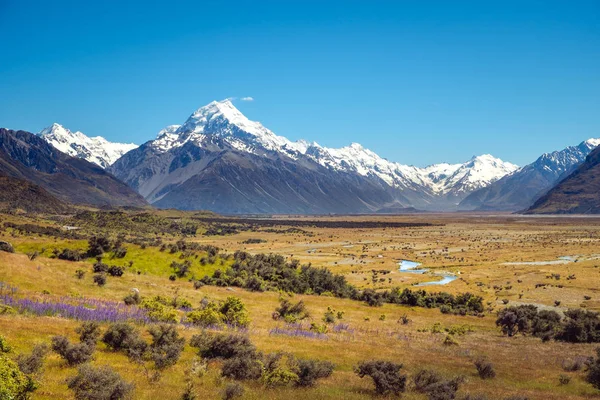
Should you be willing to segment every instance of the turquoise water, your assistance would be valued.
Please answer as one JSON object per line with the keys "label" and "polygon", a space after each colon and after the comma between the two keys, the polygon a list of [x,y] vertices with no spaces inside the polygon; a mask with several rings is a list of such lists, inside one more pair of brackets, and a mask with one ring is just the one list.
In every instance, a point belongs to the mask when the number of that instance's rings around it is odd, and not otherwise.
{"label": "turquoise water", "polygon": [[[427,273],[430,269],[418,268],[422,265],[420,263],[408,260],[401,260],[399,263],[400,268],[399,269],[400,272],[422,274]],[[443,285],[445,285],[457,279],[457,276],[450,274],[445,274],[441,273],[439,274],[434,274],[437,276],[441,276],[442,280],[425,282],[415,285],[416,286]]]}

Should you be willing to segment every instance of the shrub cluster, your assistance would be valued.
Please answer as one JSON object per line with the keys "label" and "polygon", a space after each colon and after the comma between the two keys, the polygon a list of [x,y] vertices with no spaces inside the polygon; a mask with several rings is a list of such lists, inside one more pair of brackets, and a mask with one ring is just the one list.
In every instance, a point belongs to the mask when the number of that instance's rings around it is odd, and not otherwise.
{"label": "shrub cluster", "polygon": [[247,336],[238,334],[213,334],[204,332],[192,337],[190,344],[199,349],[199,355],[204,358],[209,359],[219,358],[224,359],[222,370],[222,376],[238,380],[261,380],[267,387],[288,386],[306,387],[314,385],[318,379],[329,377],[333,371],[334,365],[327,361],[299,359],[288,353],[274,353],[264,355],[258,351]]}
{"label": "shrub cluster", "polygon": [[199,309],[192,311],[186,315],[186,322],[206,327],[213,326],[219,326],[226,324],[235,327],[247,327],[250,322],[248,312],[243,302],[237,297],[231,296],[222,302],[204,301]]}
{"label": "shrub cluster", "polygon": [[273,254],[260,254],[254,255],[241,251],[235,251],[234,256],[234,264],[225,271],[218,270],[214,272],[212,276],[205,276],[201,281],[206,284],[224,286],[239,286],[253,291],[280,290],[296,293],[317,294],[330,293],[337,297],[345,297],[358,298],[358,290],[347,283],[343,276],[334,274],[325,268],[315,268],[309,265],[300,266],[297,260],[286,262],[284,256]]}
{"label": "shrub cluster", "polygon": [[234,262],[232,266],[225,271],[217,270],[210,276],[206,276],[200,281],[204,284],[222,286],[235,286],[254,291],[279,290],[293,293],[327,295],[364,301],[371,306],[379,306],[386,303],[432,308],[439,307],[442,312],[463,315],[480,315],[484,310],[482,297],[467,293],[456,295],[442,292],[438,293],[430,293],[424,290],[415,290],[395,288],[390,290],[378,292],[368,288],[362,292],[347,282],[344,276],[333,273],[325,268],[316,268],[309,265],[301,265],[297,259],[286,263],[284,256],[273,254],[258,254],[254,255],[241,251],[236,251],[233,256]]}
{"label": "shrub cluster", "polygon": [[531,304],[504,308],[498,312],[496,323],[506,335],[513,336],[518,333],[525,335],[529,334],[547,340],[554,338],[556,340],[574,343],[600,343],[600,313],[579,309],[572,309],[565,312],[564,319],[556,311],[540,310]]}
{"label": "shrub cluster", "polygon": [[99,328],[99,324],[95,322],[85,322],[75,330],[79,335],[80,343],[72,343],[64,336],[54,336],[52,339],[52,350],[61,356],[71,366],[81,364],[90,361],[96,348],[96,344],[101,334]]}

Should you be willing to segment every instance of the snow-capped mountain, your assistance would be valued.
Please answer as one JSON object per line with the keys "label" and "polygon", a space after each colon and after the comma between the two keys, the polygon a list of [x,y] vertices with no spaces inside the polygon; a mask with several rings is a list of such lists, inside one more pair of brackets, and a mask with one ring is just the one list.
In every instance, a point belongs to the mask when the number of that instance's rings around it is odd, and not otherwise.
{"label": "snow-capped mountain", "polygon": [[526,209],[535,201],[558,182],[576,169],[585,159],[588,154],[600,144],[600,139],[591,138],[575,146],[570,146],[562,150],[544,154],[535,161],[485,187],[470,194],[460,203],[459,208],[463,210],[503,210],[518,211]]}
{"label": "snow-capped mountain", "polygon": [[[450,209],[472,191],[481,188],[514,171],[518,167],[488,155],[479,156],[461,164],[440,164],[419,168],[389,161],[356,143],[339,149],[325,147],[304,141],[293,142],[274,133],[258,122],[249,120],[229,100],[215,101],[198,109],[181,125],[172,125],[160,131],[157,138],[126,154],[111,167],[110,171],[138,190],[148,201],[162,207],[206,208],[229,213],[233,205],[228,206],[211,197],[212,204],[207,204],[207,191],[212,191],[211,196],[219,197],[219,192],[232,190],[242,201],[251,204],[242,212],[374,212],[381,208],[398,207],[413,207],[431,209]],[[241,210],[236,203],[236,212]]]}
{"label": "snow-capped mountain", "polygon": [[316,142],[310,143],[302,140],[293,142],[282,136],[278,136],[258,122],[248,120],[228,99],[220,102],[214,101],[193,113],[183,125],[172,125],[160,131],[157,139],[151,145],[159,151],[165,152],[190,142],[200,146],[209,137],[222,139],[238,150],[257,154],[261,151],[275,151],[295,159],[304,156],[327,168],[340,171],[357,173],[363,176],[376,176],[392,187],[400,188],[415,187],[424,187],[441,196],[450,192],[465,193],[481,188],[516,170],[518,166],[487,155],[477,156],[462,164],[437,164],[422,168],[415,167],[389,161],[357,143],[339,149],[323,147]]}
{"label": "snow-capped mountain", "polygon": [[38,134],[58,150],[71,156],[81,158],[105,168],[113,164],[116,160],[129,151],[138,147],[136,144],[130,144],[110,142],[102,137],[89,137],[79,131],[73,132],[65,128],[59,124],[55,123],[43,130]]}

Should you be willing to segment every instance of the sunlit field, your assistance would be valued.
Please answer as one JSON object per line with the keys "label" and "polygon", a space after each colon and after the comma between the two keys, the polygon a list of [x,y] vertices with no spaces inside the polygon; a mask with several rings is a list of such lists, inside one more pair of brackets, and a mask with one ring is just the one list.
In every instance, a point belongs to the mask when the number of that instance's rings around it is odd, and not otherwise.
{"label": "sunlit field", "polygon": [[[596,397],[600,393],[585,381],[585,370],[566,371],[565,365],[594,355],[597,344],[546,340],[527,334],[505,335],[496,324],[497,312],[506,307],[530,304],[562,314],[572,308],[600,311],[600,249],[599,218],[536,218],[508,215],[431,215],[360,217],[274,217],[278,222],[272,226],[235,222],[216,222],[191,213],[155,211],[161,219],[199,226],[195,234],[124,230],[117,222],[103,226],[96,221],[73,226],[73,221],[58,221],[3,215],[0,239],[14,245],[15,253],[0,251],[0,293],[14,300],[27,299],[43,303],[87,304],[93,310],[93,299],[126,309],[123,299],[135,289],[145,300],[157,296],[188,301],[191,307],[174,308],[174,327],[187,341],[177,362],[156,374],[152,362],[134,363],[122,352],[112,351],[100,340],[93,354],[92,365],[109,365],[134,386],[134,399],[180,399],[187,387],[200,398],[220,398],[232,379],[221,376],[222,359],[207,359],[208,370],[199,373],[193,366],[199,362],[198,350],[190,345],[191,337],[205,331],[217,334],[236,333],[246,335],[261,353],[287,352],[298,358],[331,361],[335,366],[332,373],[309,388],[290,385],[268,385],[261,379],[241,381],[246,399],[297,399],[309,397],[321,399],[354,399],[376,397],[373,381],[369,377],[361,378],[353,371],[361,361],[382,360],[403,364],[402,372],[408,376],[404,399],[427,399],[429,394],[416,391],[411,379],[422,369],[436,370],[445,380],[461,377],[457,397],[484,395],[493,400],[519,395],[531,399],[575,399]],[[252,255],[272,253],[341,275],[360,292],[371,289],[378,293],[398,288],[459,295],[468,292],[482,297],[483,311],[477,315],[444,314],[439,308],[396,304],[369,305],[364,301],[324,293],[304,294],[276,290],[254,291],[235,285],[196,284],[202,278],[230,268],[235,263],[234,252],[245,251]],[[52,312],[41,313],[14,305],[4,308],[0,320],[0,333],[13,348],[7,355],[13,359],[57,335],[64,335],[76,343],[80,317]],[[243,301],[250,321],[247,326],[204,327],[184,322],[189,312],[207,301],[221,302],[232,296]],[[102,263],[125,267],[122,276],[107,276],[103,286],[93,280],[96,257],[84,257],[79,261],[62,260],[57,256],[64,248],[85,252],[91,235],[106,236],[115,241],[120,234],[126,254],[119,258],[109,251],[102,256]],[[77,366],[69,366],[56,352],[49,351],[42,369],[34,375],[39,388],[31,396],[36,399],[73,399],[66,380],[77,373]],[[352,228],[290,224],[293,220],[417,223],[413,226]],[[293,324],[272,317],[282,300],[304,302],[309,317]],[[493,365],[496,377],[482,380],[473,362],[483,357]],[[21,229],[24,224],[54,227],[65,233],[64,237]],[[399,272],[400,260],[417,261],[426,273]],[[132,320],[144,339],[151,340],[146,329],[157,321]],[[187,261],[190,267],[183,276],[176,276],[173,264]],[[179,241],[198,244],[195,250],[180,250],[174,245]],[[430,284],[442,280],[441,274],[457,277],[446,285]],[[210,258],[208,245],[220,248],[217,255]],[[332,322],[323,321],[328,309],[335,315]],[[100,321],[100,330],[105,331],[111,322]],[[65,225],[78,227],[67,233]],[[320,332],[310,324],[323,327]]]}

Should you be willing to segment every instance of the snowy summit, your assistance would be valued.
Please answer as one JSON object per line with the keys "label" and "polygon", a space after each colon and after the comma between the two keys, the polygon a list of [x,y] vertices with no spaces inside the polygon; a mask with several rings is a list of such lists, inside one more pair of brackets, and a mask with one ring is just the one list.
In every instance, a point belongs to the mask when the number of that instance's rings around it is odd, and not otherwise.
{"label": "snowy summit", "polygon": [[134,144],[130,144],[110,142],[101,136],[93,137],[89,137],[79,131],[73,132],[57,123],[55,123],[39,132],[39,135],[58,150],[71,156],[81,158],[105,168],[111,165],[124,154],[138,146]]}

